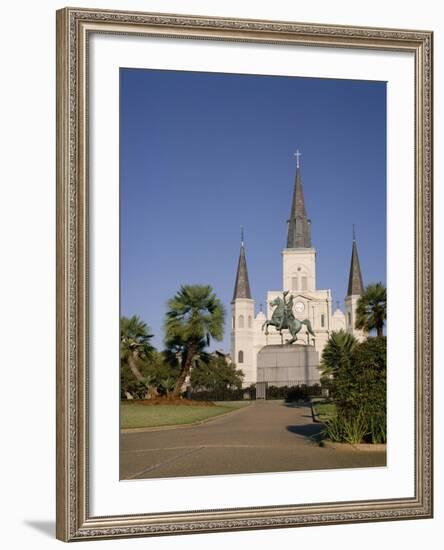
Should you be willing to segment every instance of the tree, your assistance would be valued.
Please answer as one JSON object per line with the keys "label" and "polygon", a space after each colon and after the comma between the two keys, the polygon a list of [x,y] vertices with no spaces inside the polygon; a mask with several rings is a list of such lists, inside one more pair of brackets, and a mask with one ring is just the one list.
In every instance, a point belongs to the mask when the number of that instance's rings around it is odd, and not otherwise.
{"label": "tree", "polygon": [[170,350],[179,353],[181,358],[180,373],[173,390],[173,395],[178,396],[195,360],[209,344],[211,339],[221,340],[223,336],[224,319],[225,315],[223,306],[209,285],[182,285],[176,295],[168,301],[168,309],[165,322],[165,343]]}
{"label": "tree", "polygon": [[151,384],[156,390],[157,394],[169,397],[174,387],[179,374],[178,362],[175,356],[166,352],[159,352],[155,351],[151,355],[147,362],[146,372],[151,379]]}
{"label": "tree", "polygon": [[210,356],[197,359],[191,373],[191,384],[194,389],[206,390],[214,392],[221,392],[228,389],[240,389],[242,386],[242,381],[244,377],[242,370],[236,368],[235,363],[228,363],[225,357],[221,356]]}
{"label": "tree", "polygon": [[356,312],[357,317],[355,325],[357,329],[361,329],[367,332],[375,329],[378,337],[383,336],[383,329],[386,318],[386,289],[382,283],[378,281],[378,283],[368,285],[358,301]]}
{"label": "tree", "polygon": [[349,359],[357,343],[356,339],[353,335],[342,330],[332,333],[323,351],[321,361],[321,371],[323,376],[327,378],[335,375],[339,367],[345,359]]}
{"label": "tree", "polygon": [[[149,328],[145,322],[141,320],[138,316],[135,315],[130,318],[122,317],[120,321],[120,349],[121,371],[121,381],[126,383],[122,385],[122,391],[125,393],[127,384],[134,390],[129,392],[139,394],[148,387],[149,378],[140,371],[154,350],[149,342],[153,336],[150,332]],[[129,369],[132,374],[133,381],[124,370]]]}

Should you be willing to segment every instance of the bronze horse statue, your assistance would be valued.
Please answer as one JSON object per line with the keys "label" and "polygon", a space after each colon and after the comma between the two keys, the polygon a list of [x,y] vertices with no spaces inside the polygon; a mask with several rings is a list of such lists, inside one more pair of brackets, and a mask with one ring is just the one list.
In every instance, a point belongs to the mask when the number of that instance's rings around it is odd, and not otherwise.
{"label": "bronze horse statue", "polygon": [[275,307],[271,319],[264,322],[262,326],[263,331],[265,326],[265,334],[268,335],[268,326],[274,326],[278,330],[282,339],[282,330],[288,329],[292,337],[292,338],[286,341],[287,344],[291,344],[297,341],[297,336],[304,324],[307,328],[308,332],[313,336],[315,336],[310,323],[309,319],[299,320],[294,317],[292,309],[293,299],[292,295],[287,303],[285,300],[287,292],[284,292],[284,298],[277,297],[270,302],[270,306]]}

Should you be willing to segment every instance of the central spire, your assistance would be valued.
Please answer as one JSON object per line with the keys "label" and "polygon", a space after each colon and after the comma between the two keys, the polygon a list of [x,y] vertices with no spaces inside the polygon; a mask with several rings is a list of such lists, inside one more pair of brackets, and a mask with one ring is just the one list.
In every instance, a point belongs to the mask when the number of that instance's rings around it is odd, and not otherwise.
{"label": "central spire", "polygon": [[233,295],[233,301],[237,299],[251,299],[251,294],[249,282],[248,274],[245,251],[244,244],[244,231],[241,227],[241,244],[237,272],[235,285]]}
{"label": "central spire", "polygon": [[300,158],[301,154],[298,149],[294,155],[296,158],[296,172],[293,196],[290,217],[288,224],[287,248],[311,248],[311,228],[310,221],[307,217],[305,206],[302,184],[300,166]]}

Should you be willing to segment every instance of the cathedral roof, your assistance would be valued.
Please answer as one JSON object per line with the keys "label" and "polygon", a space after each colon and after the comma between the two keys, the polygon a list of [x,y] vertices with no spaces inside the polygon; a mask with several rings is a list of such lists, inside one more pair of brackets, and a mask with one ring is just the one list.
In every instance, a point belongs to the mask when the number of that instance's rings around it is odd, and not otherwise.
{"label": "cathedral roof", "polygon": [[237,270],[236,280],[234,290],[233,297],[233,301],[240,298],[248,299],[252,298],[250,289],[246,259],[244,246],[243,239],[242,239]]}
{"label": "cathedral roof", "polygon": [[338,308],[334,311],[333,316],[333,317],[340,318],[345,318],[345,316],[343,312],[340,308]]}
{"label": "cathedral roof", "polygon": [[288,221],[288,225],[287,248],[311,248],[311,232],[310,221],[307,217],[305,206],[300,167],[299,164],[299,152],[296,152],[297,164],[292,203],[291,208],[290,218]]}
{"label": "cathedral roof", "polygon": [[360,266],[357,247],[355,238],[353,238],[352,252],[350,268],[347,296],[355,295],[359,295],[363,294],[364,288],[362,276]]}

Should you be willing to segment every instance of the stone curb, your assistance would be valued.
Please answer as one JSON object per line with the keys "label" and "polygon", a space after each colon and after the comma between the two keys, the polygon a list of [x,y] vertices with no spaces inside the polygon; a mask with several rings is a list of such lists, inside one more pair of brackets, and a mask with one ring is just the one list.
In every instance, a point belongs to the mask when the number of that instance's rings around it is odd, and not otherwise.
{"label": "stone curb", "polygon": [[211,417],[191,423],[186,424],[170,425],[151,427],[129,428],[121,428],[120,431],[121,434],[133,433],[150,432],[169,430],[181,429],[194,427],[203,424],[213,421],[228,415],[240,412],[249,408],[250,405],[246,405]]}
{"label": "stone curb", "polygon": [[373,452],[376,451],[380,452],[386,450],[386,444],[367,444],[369,443],[359,444],[340,443],[324,440],[318,444],[322,447],[334,449],[352,449],[358,451],[365,451],[365,452],[369,451]]}

